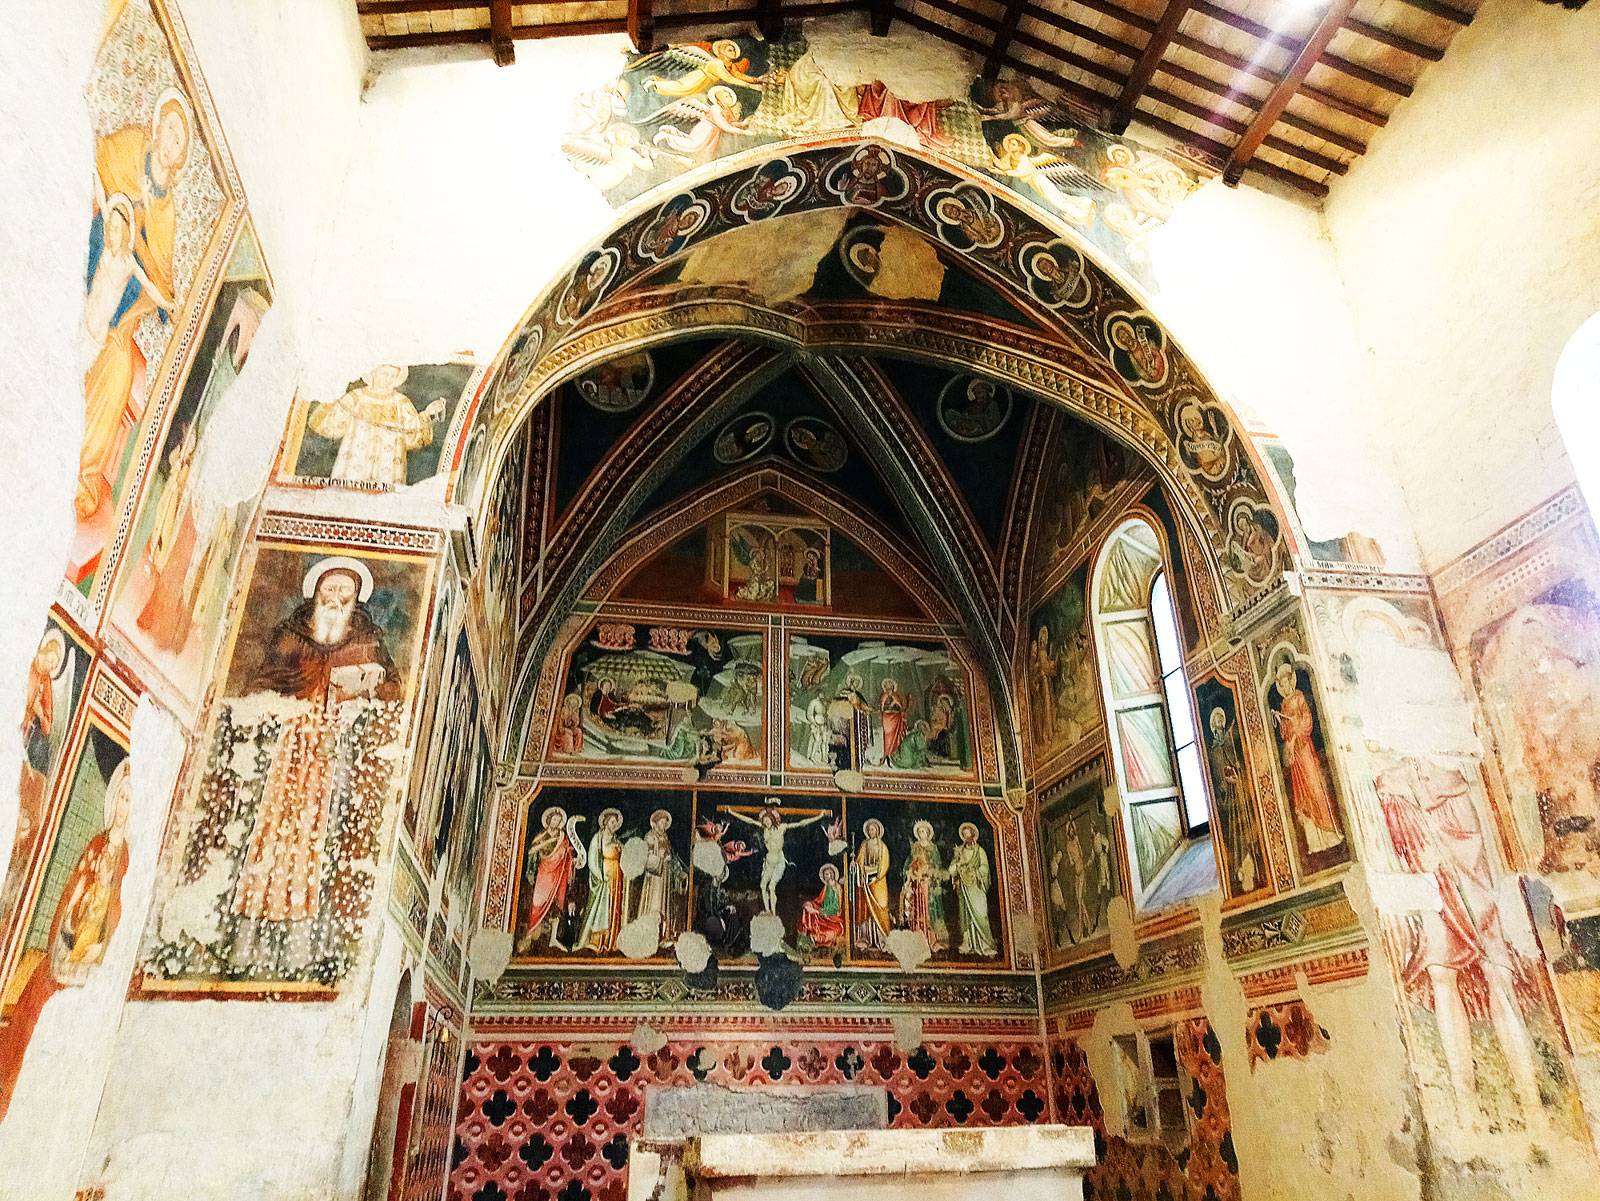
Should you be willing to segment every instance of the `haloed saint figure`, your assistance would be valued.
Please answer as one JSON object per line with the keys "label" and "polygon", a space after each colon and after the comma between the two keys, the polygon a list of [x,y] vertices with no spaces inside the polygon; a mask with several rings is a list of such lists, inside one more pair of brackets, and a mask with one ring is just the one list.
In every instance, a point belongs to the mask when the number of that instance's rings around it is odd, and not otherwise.
{"label": "haloed saint figure", "polygon": [[[361,864],[374,854],[401,724],[405,683],[388,646],[391,635],[368,607],[374,591],[372,568],[355,558],[332,556],[314,560],[301,578],[301,600],[263,637],[259,661],[233,677],[213,735],[214,755],[195,802],[199,809],[168,908],[187,915],[157,922],[157,942],[147,950],[147,970],[156,976],[331,985],[350,967],[367,900]],[[270,550],[258,568],[246,610],[272,612],[276,582],[305,556]],[[254,742],[259,751],[243,757],[225,752]],[[205,912],[211,920],[196,924],[194,913]]]}

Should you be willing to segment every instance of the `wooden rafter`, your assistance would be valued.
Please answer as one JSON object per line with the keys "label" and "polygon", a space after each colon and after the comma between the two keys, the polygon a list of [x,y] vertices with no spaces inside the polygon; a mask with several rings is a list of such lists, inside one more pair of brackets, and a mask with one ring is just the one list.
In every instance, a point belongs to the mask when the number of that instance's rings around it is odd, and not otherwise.
{"label": "wooden rafter", "polygon": [[490,38],[492,54],[496,64],[500,66],[511,65],[515,60],[515,51],[512,36],[512,9],[511,0],[492,0],[490,7]]}
{"label": "wooden rafter", "polygon": [[1327,12],[1302,18],[1316,29],[1305,39],[1239,0],[1071,0],[800,0],[717,0],[736,7],[716,8],[712,0],[559,0],[355,0],[371,49],[474,43],[489,48],[498,64],[513,62],[515,40],[625,33],[641,53],[675,38],[664,31],[691,30],[688,41],[725,35],[752,24],[768,42],[783,39],[786,21],[851,9],[867,12],[873,35],[884,36],[896,18],[973,53],[989,83],[1005,72],[1054,87],[1083,120],[1119,135],[1136,122],[1179,140],[1195,160],[1221,166],[1230,184],[1247,172],[1294,185],[1314,195],[1326,194],[1326,177],[1343,174],[1366,149],[1367,134],[1355,124],[1381,129],[1395,100],[1411,94],[1417,73],[1443,56],[1456,28],[1471,22],[1470,0],[1402,0],[1354,14],[1355,0],[1319,0]]}
{"label": "wooden rafter", "polygon": [[1287,71],[1262,106],[1231,152],[1223,170],[1224,181],[1231,185],[1237,184],[1245,166],[1268,138],[1272,128],[1309,73],[1322,57],[1354,7],[1356,0],[1334,0],[1301,48]]}
{"label": "wooden rafter", "polygon": [[982,78],[991,83],[997,79],[999,71],[1005,60],[1025,7],[1025,0],[1006,0],[1004,10],[994,34],[982,68]]}
{"label": "wooden rafter", "polygon": [[627,0],[627,35],[638,53],[643,54],[651,52],[654,48],[654,17],[653,0]]}
{"label": "wooden rafter", "polygon": [[1355,35],[1426,61],[1439,61],[1443,57],[1444,49],[1417,41],[1394,32],[1358,19],[1352,16],[1345,21],[1345,29]]}
{"label": "wooden rafter", "polygon": [[1192,0],[1167,0],[1166,6],[1137,61],[1125,81],[1108,117],[1108,124],[1112,133],[1120,134],[1125,131],[1141,96],[1152,80],[1183,19],[1190,9]]}
{"label": "wooden rafter", "polygon": [[780,41],[783,35],[784,19],[780,0],[756,0],[756,26],[762,37],[769,42]]}
{"label": "wooden rafter", "polygon": [[[1258,39],[1263,43],[1281,46],[1293,52],[1293,41],[1280,32],[1208,0],[1195,0],[1194,10],[1224,25]],[[1324,51],[1319,64],[1358,81],[1403,98],[1411,96],[1412,86],[1406,82],[1394,79],[1337,55]]]}
{"label": "wooden rafter", "polygon": [[1473,13],[1438,0],[1400,0],[1406,6],[1428,15],[1448,21],[1463,28],[1473,20]]}

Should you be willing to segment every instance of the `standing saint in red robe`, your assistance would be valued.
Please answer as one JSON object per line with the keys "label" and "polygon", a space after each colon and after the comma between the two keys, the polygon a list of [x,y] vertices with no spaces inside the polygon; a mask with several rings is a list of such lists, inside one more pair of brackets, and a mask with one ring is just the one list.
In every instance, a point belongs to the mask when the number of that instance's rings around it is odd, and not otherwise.
{"label": "standing saint in red robe", "polygon": [[572,827],[584,818],[574,817],[569,825],[566,811],[558,806],[545,809],[541,819],[541,833],[529,842],[525,859],[524,886],[530,890],[526,914],[516,948],[519,953],[525,953],[533,946],[546,920],[550,922],[549,943],[559,950],[570,950],[559,938],[559,926],[578,856],[583,850]]}

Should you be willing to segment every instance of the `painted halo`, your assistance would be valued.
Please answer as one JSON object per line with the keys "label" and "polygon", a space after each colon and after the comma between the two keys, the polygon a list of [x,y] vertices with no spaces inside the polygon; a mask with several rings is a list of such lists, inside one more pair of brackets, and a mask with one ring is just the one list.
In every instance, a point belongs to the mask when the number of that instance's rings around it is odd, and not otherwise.
{"label": "painted halo", "polygon": [[983,442],[993,437],[1008,421],[1013,407],[1012,390],[983,377],[957,376],[949,380],[941,391],[936,406],[937,420],[942,431],[956,441],[971,443]]}
{"label": "painted halo", "polygon": [[731,465],[747,460],[758,454],[770,444],[776,430],[776,423],[771,414],[763,411],[754,411],[735,417],[724,426],[713,443],[713,454],[717,461]]}
{"label": "painted halo", "polygon": [[835,473],[844,466],[848,458],[848,446],[843,437],[827,422],[815,417],[799,417],[791,421],[785,429],[784,438],[785,447],[792,458],[804,467],[823,473]]}
{"label": "painted halo", "polygon": [[574,389],[590,406],[602,412],[614,414],[626,413],[640,406],[651,394],[655,380],[655,370],[652,355],[647,351],[637,351],[589,368],[574,380]]}
{"label": "painted halo", "polygon": [[358,599],[363,602],[369,599],[373,590],[373,579],[369,568],[358,560],[343,556],[331,556],[318,561],[308,570],[303,580],[302,591],[304,598],[313,599],[322,577],[331,572],[341,571],[355,576],[359,583]]}

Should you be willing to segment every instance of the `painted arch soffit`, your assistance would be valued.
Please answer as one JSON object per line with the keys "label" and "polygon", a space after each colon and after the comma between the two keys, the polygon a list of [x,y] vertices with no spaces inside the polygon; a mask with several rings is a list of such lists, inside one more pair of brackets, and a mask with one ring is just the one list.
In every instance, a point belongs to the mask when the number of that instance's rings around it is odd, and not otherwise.
{"label": "painted arch soffit", "polygon": [[[1076,370],[1056,340],[1014,329],[1005,346],[957,332],[971,322],[951,314],[940,328],[875,328],[857,335],[866,345],[980,370],[1051,400],[1139,450],[1171,485],[1207,549],[1208,566],[1227,609],[1241,609],[1276,580],[1288,561],[1281,520],[1241,425],[1127,282],[1072,232],[953,164],[938,164],[881,141],[847,139],[809,147],[702,179],[653,208],[636,213],[573,262],[532,307],[503,349],[483,388],[472,434],[489,444],[488,462],[497,462],[515,430],[540,397],[561,382],[627,348],[699,333],[738,332],[792,345],[816,345],[803,318],[772,312],[746,298],[662,297],[649,312],[625,316],[602,310],[602,301],[674,256],[686,254],[717,235],[778,216],[834,208],[866,209],[959,253],[979,273],[1033,308],[1048,308],[1055,330],[1091,356],[1090,371]],[[964,245],[950,231],[953,199],[981,211],[969,221],[992,236]],[[796,183],[774,200],[762,188],[777,169]]]}

